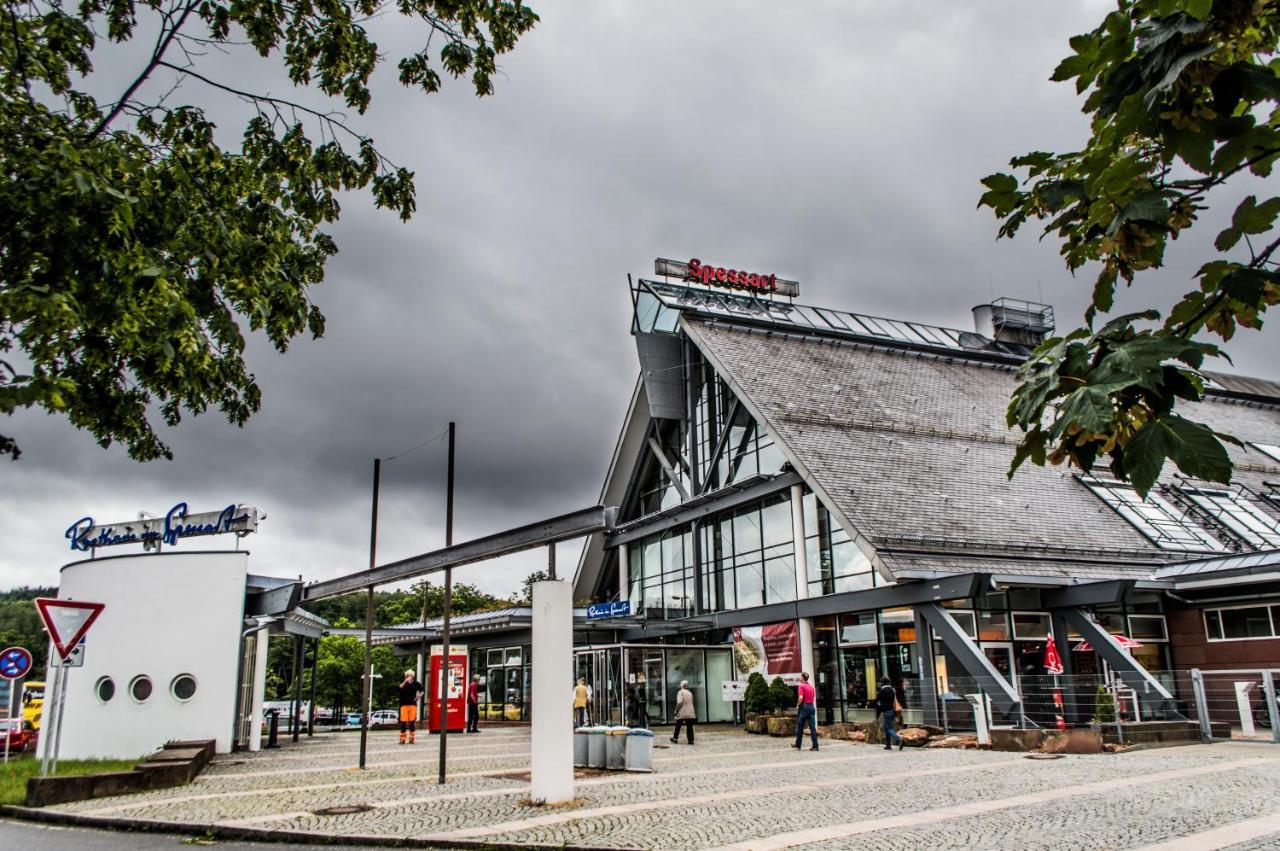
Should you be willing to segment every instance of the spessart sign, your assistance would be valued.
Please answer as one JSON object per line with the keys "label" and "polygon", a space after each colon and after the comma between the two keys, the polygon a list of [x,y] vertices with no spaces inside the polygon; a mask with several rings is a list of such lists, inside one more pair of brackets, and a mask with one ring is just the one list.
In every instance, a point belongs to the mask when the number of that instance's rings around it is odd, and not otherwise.
{"label": "spessart sign", "polygon": [[242,535],[257,531],[259,511],[253,506],[230,505],[219,511],[190,514],[187,503],[182,502],[175,505],[161,518],[150,518],[108,525],[98,525],[89,515],[77,521],[63,534],[70,542],[71,550],[91,551],[98,547],[142,543],[147,550],[162,544],[171,547],[183,538],[230,533]]}
{"label": "spessart sign", "polygon": [[760,673],[769,680],[780,675],[786,683],[793,684],[799,681],[802,666],[798,624],[795,620],[759,626],[733,628],[733,654],[736,679],[746,680],[752,673]]}
{"label": "spessart sign", "polygon": [[655,260],[655,273],[667,277],[674,277],[708,286],[724,287],[792,297],[798,296],[798,282],[778,278],[775,273],[766,274],[717,265],[693,258],[686,262],[659,258]]}

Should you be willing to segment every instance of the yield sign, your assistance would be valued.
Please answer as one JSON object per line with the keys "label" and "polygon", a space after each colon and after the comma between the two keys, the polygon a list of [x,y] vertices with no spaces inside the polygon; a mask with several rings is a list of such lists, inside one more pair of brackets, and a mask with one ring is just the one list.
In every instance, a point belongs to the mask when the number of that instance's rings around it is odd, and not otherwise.
{"label": "yield sign", "polygon": [[104,608],[104,604],[48,598],[35,598],[35,603],[41,618],[61,658],[69,656]]}

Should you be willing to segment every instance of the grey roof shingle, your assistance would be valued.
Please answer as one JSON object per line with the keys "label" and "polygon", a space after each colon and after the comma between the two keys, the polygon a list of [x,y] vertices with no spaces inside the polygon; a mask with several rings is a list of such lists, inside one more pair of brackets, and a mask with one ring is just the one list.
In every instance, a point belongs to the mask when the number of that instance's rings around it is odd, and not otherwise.
{"label": "grey roof shingle", "polygon": [[[954,543],[954,552],[999,554],[1017,548],[1114,557],[1114,576],[1133,576],[1136,562],[1186,559],[1186,552],[1159,549],[1079,483],[1067,468],[1025,465],[1011,481],[1005,477],[1019,434],[1005,428],[1005,408],[1017,381],[1012,369],[1002,365],[753,329],[686,316],[684,327],[827,494],[853,526],[878,549],[905,538],[927,538]],[[1248,441],[1280,444],[1280,408],[1212,400],[1186,407],[1186,415]],[[1280,464],[1255,453],[1232,450],[1240,482],[1255,488],[1280,477]]]}

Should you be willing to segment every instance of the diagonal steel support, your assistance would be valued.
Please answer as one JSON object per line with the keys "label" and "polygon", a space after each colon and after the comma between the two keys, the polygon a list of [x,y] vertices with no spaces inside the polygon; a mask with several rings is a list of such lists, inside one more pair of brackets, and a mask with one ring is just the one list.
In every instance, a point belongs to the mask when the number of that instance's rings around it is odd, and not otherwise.
{"label": "diagonal steel support", "polygon": [[680,478],[673,465],[666,455],[662,448],[654,437],[648,437],[648,446],[673,485],[680,494],[682,502],[689,500],[689,493],[681,482]]}
{"label": "diagonal steel support", "polygon": [[520,527],[334,579],[320,582],[304,587],[302,597],[304,602],[328,598],[467,564],[613,529],[617,513],[616,507],[597,506]]}
{"label": "diagonal steel support", "polygon": [[[1164,718],[1175,712],[1174,699],[1165,687],[1157,680],[1109,633],[1096,620],[1093,615],[1082,609],[1067,608],[1060,610],[1064,619],[1081,635],[1106,662],[1121,681],[1134,689],[1140,702],[1159,717]],[[1069,648],[1063,648],[1062,653],[1070,652]]]}
{"label": "diagonal steel support", "polygon": [[915,605],[915,612],[930,624],[935,635],[960,662],[967,672],[990,697],[994,708],[1008,717],[1016,717],[1022,699],[1013,687],[996,669],[988,658],[974,643],[947,610],[936,603],[923,603]]}

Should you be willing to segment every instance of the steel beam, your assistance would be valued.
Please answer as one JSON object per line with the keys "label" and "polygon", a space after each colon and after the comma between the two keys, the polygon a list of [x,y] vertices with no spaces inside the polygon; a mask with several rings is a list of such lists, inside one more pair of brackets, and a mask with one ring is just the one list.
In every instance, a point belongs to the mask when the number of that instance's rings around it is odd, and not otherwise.
{"label": "steel beam", "polygon": [[[1173,697],[1114,637],[1104,629],[1091,614],[1081,609],[1061,609],[1062,614],[1067,623],[1077,631],[1107,663],[1118,677],[1127,685],[1134,689],[1140,702],[1164,717],[1175,711]],[[1063,647],[1059,652],[1070,653],[1070,648]]]}
{"label": "steel beam", "polygon": [[617,508],[596,506],[405,559],[368,570],[364,570],[339,578],[315,583],[304,587],[302,597],[304,602],[328,598],[401,580],[409,579],[455,567],[612,529],[616,520]]}
{"label": "steel beam", "polygon": [[909,606],[974,596],[989,584],[985,574],[959,574],[945,579],[906,583],[738,610],[732,610],[671,621],[653,621],[644,627],[630,629],[623,633],[622,641],[638,641],[657,635],[676,634],[776,622],[805,617],[820,617],[840,613]]}
{"label": "steel beam", "polygon": [[1074,608],[1084,606],[1110,605],[1122,603],[1136,581],[1121,579],[1086,583],[1042,591],[1042,600],[1046,609]]}
{"label": "steel beam", "polygon": [[978,685],[991,699],[993,707],[1008,717],[1015,716],[1022,699],[1013,687],[995,668],[990,661],[947,611],[935,603],[924,603],[915,606],[915,613],[928,622],[936,636],[959,661],[969,675],[978,681]]}
{"label": "steel beam", "polygon": [[690,497],[689,493],[681,482],[678,474],[655,437],[648,437],[648,446],[668,477],[672,484],[680,494],[682,501],[687,501]]}
{"label": "steel beam", "polygon": [[291,583],[267,590],[252,592],[246,595],[244,613],[246,617],[281,615],[296,608],[300,601],[302,585],[300,581]]}
{"label": "steel beam", "polygon": [[[757,500],[789,489],[792,485],[802,483],[803,479],[797,473],[790,472],[780,474],[738,490],[729,486],[695,499],[701,500],[690,506],[679,508],[644,522],[636,521],[610,535],[605,544],[606,548],[613,548],[665,530]],[[717,496],[721,491],[730,491],[723,495]]]}

